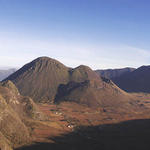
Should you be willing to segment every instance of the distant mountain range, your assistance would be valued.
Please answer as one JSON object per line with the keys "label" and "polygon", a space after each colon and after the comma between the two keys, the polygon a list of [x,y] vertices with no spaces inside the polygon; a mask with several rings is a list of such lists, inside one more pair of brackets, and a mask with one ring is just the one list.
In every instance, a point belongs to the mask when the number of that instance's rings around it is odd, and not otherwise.
{"label": "distant mountain range", "polygon": [[112,81],[116,78],[121,77],[119,76],[127,74],[135,70],[135,68],[131,68],[127,67],[128,68],[114,69],[110,69],[100,70],[96,70],[97,73],[101,76],[112,80]]}
{"label": "distant mountain range", "polygon": [[3,70],[5,69],[0,69],[0,81],[1,81],[6,78],[11,74],[15,72],[17,69],[13,68],[11,69],[7,69]]}
{"label": "distant mountain range", "polygon": [[119,87],[128,92],[143,92],[150,93],[150,66],[144,66],[140,67],[133,71],[128,73],[129,74],[124,74],[117,78],[116,78],[113,80]]}
{"label": "distant mountain range", "polygon": [[96,70],[96,71],[99,75],[107,78],[112,80],[117,86],[124,90],[128,92],[143,92],[150,93],[150,66],[142,66],[136,69],[132,68],[115,69],[101,70]]}

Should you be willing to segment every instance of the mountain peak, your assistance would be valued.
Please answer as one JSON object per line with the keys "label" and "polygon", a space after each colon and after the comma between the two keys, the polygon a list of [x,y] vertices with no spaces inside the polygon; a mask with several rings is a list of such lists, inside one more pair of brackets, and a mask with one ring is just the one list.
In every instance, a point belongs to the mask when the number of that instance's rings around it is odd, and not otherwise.
{"label": "mountain peak", "polygon": [[4,80],[11,80],[18,88],[21,94],[25,95],[26,96],[30,96],[37,101],[41,101],[39,100],[46,101],[52,101],[54,98],[59,84],[62,83],[67,83],[69,78],[68,68],[64,65],[58,61],[54,59],[47,57],[40,57],[25,65],[20,69],[16,72]]}
{"label": "mountain peak", "polygon": [[[88,103],[88,106],[94,106],[98,105],[105,96],[106,95],[110,96],[114,95],[113,92],[115,93],[119,90],[118,89],[114,84],[109,84],[112,82],[107,79],[102,78],[94,71],[89,67],[84,65],[81,65],[73,69],[71,69],[67,67],[58,61],[54,59],[47,57],[40,57],[27,64],[15,73],[7,78],[7,80],[11,80],[17,87],[22,95],[26,96],[30,96],[32,98],[37,102],[48,102],[52,103],[55,102],[55,99],[57,95],[57,99],[61,94],[63,90],[68,95],[66,99],[70,97],[77,100],[75,101],[84,104]],[[114,97],[114,99],[118,99],[118,95],[117,93]],[[121,91],[120,98],[123,94],[124,95]],[[76,95],[78,95],[78,98],[76,99]],[[82,98],[86,100],[82,100],[82,99]],[[100,94],[97,93],[102,93]]]}
{"label": "mountain peak", "polygon": [[38,62],[43,61],[44,62],[45,61],[58,62],[58,61],[52,58],[45,56],[41,56],[43,57],[39,57],[32,61],[34,62]]}
{"label": "mountain peak", "polygon": [[98,73],[95,73],[90,67],[83,65],[81,65],[79,66],[74,69],[73,69],[70,71],[71,75],[71,80],[77,82],[82,82],[86,80],[92,80],[90,79],[94,80],[92,79],[96,80],[100,80],[100,77],[96,74]]}

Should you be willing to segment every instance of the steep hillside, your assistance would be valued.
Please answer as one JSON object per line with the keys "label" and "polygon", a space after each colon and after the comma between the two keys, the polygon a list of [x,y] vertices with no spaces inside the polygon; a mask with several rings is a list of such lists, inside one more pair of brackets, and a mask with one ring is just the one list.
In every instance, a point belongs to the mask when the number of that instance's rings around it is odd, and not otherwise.
{"label": "steep hillside", "polygon": [[143,66],[131,72],[126,75],[123,75],[119,77],[114,79],[114,81],[119,87],[128,92],[145,92],[149,93],[150,91],[150,78],[149,80],[150,72],[150,66]]}
{"label": "steep hillside", "polygon": [[75,102],[81,104],[83,104],[90,107],[99,107],[106,110],[107,109],[112,109],[116,111],[119,111],[123,109],[126,111],[129,108],[131,108],[130,101],[134,100],[133,96],[125,92],[119,88],[110,80],[106,78],[100,76],[90,68],[82,65],[74,69],[70,70],[70,80],[71,81],[66,84],[60,84],[57,94],[55,98],[55,103],[59,103],[63,101]]}
{"label": "steep hillside", "polygon": [[64,101],[76,102],[77,103],[86,105],[90,107],[112,108],[118,110],[124,107],[125,108],[130,107],[129,102],[132,98],[132,96],[123,91],[116,86],[111,80],[101,77],[90,68],[82,65],[70,71],[70,80],[71,81],[66,84],[62,84],[59,86],[55,101],[57,103]]}
{"label": "steep hillside", "polygon": [[127,74],[135,70],[135,68],[123,68],[121,69],[112,69],[100,70],[96,70],[97,73],[101,76],[112,80],[112,81],[116,78],[121,77],[119,76]]}
{"label": "steep hillside", "polygon": [[63,101],[75,102],[77,103],[86,105],[90,107],[99,107],[105,109],[116,109],[117,111],[123,108],[127,108],[130,107],[129,101],[132,99],[132,96],[128,94],[120,89],[113,83],[110,80],[103,78],[103,81],[99,80],[92,80],[92,79],[79,82],[72,81],[65,85],[60,85],[55,100],[56,103],[59,103]]}
{"label": "steep hillside", "polygon": [[11,147],[15,147],[21,145],[22,145],[30,141],[30,134],[29,127],[25,124],[25,120],[28,119],[36,119],[40,120],[45,118],[45,116],[44,114],[40,112],[38,108],[30,98],[21,96],[18,91],[14,84],[10,81],[7,81],[0,84],[0,149],[5,150],[7,147],[7,149],[11,149]]}

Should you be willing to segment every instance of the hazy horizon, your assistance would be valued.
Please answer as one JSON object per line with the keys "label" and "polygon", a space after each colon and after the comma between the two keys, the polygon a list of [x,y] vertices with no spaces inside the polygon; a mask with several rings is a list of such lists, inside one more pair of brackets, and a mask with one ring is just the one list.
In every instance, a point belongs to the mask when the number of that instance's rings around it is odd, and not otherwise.
{"label": "hazy horizon", "polygon": [[[29,63],[35,59],[29,61],[28,60],[25,64],[18,66],[1,66],[0,64],[0,70],[5,70],[14,69],[18,70],[19,69],[28,63]],[[93,69],[91,66],[91,69],[96,70],[102,70],[105,69],[103,70],[107,69],[105,70],[110,69],[116,69],[129,68],[135,68],[135,69],[140,67],[142,66],[135,67],[127,66],[123,66],[125,67],[120,67],[116,68],[118,67],[110,68],[97,68]],[[81,65],[85,65],[88,66],[85,64],[81,64],[73,66],[69,66],[65,64],[64,63],[65,66],[75,68]],[[45,56],[38,56],[41,57],[45,57]],[[63,62],[61,62],[58,60],[61,64]],[[39,57],[34,58],[36,59],[37,58]],[[46,56],[46,58],[47,57],[49,56]],[[52,58],[51,56],[50,58]],[[54,57],[53,59],[55,59]]]}

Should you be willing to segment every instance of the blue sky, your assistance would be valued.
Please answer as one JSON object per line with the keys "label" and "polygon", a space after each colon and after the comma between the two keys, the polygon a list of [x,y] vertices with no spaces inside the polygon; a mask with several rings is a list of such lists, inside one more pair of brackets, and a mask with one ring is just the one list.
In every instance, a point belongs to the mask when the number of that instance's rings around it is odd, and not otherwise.
{"label": "blue sky", "polygon": [[103,68],[119,68],[128,66],[133,67],[138,67],[142,65],[149,65],[150,63],[150,2],[149,0],[0,0],[0,67],[4,67],[8,66],[13,67],[20,67],[26,63],[40,56],[48,56],[57,59],[68,66],[75,67],[81,64],[87,65],[94,69]]}

